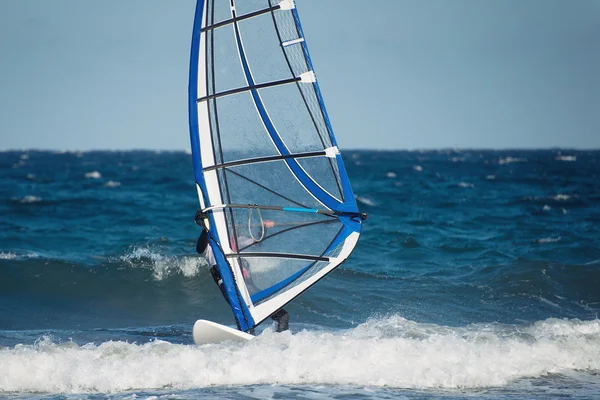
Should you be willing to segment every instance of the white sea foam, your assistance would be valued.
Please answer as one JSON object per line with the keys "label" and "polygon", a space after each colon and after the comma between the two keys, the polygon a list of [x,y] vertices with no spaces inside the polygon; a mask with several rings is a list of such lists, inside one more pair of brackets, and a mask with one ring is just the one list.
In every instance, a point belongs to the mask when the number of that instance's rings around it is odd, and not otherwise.
{"label": "white sea foam", "polygon": [[8,253],[0,252],[0,260],[9,260],[14,259],[18,256],[16,254],[9,252]]}
{"label": "white sea foam", "polygon": [[527,162],[527,159],[523,158],[513,157],[505,157],[507,158],[503,158],[499,159],[498,163],[502,165],[503,164],[518,163],[522,163]]}
{"label": "white sea foam", "polygon": [[355,196],[357,201],[366,205],[371,206],[377,206],[377,203],[373,200],[367,197],[361,196]]}
{"label": "white sea foam", "polygon": [[487,175],[486,178],[488,180],[495,180],[496,178],[496,176],[494,175]]}
{"label": "white sea foam", "polygon": [[147,247],[137,247],[128,253],[120,257],[121,260],[128,263],[132,266],[152,269],[154,280],[162,280],[170,276],[178,274],[188,277],[192,277],[198,275],[202,268],[207,268],[208,266],[205,260],[199,256],[172,257],[164,256],[153,250]]}
{"label": "white sea foam", "polygon": [[21,198],[13,198],[14,201],[18,201],[19,203],[28,204],[41,202],[43,199],[40,197],[32,195],[27,195]]}
{"label": "white sea foam", "polygon": [[555,158],[556,160],[561,161],[573,162],[577,160],[576,156],[568,155],[557,155]]}
{"label": "white sea foam", "polygon": [[571,199],[571,197],[570,195],[562,194],[558,194],[554,196],[551,198],[557,201],[566,201],[570,199]]}
{"label": "white sea foam", "polygon": [[386,175],[386,177],[391,178],[396,178],[396,176],[397,176],[395,172],[388,172]]}
{"label": "white sea foam", "polygon": [[423,171],[423,167],[419,165],[417,165],[413,166],[413,168],[414,170],[419,172]]}
{"label": "white sea foam", "polygon": [[560,235],[559,237],[552,237],[544,238],[536,240],[534,241],[537,243],[543,244],[548,243],[552,243],[557,242],[561,240],[561,239]]}
{"label": "white sea foam", "polygon": [[551,207],[548,205],[544,205],[542,209],[543,211],[547,212],[551,210]]}
{"label": "white sea foam", "polygon": [[117,181],[114,181],[110,180],[103,185],[106,187],[117,187],[121,186],[121,183]]}
{"label": "white sea foam", "polygon": [[25,258],[36,258],[40,256],[36,253],[34,252],[26,253],[15,253],[8,251],[10,252],[1,252],[0,250],[0,259],[9,260],[20,258],[22,259]]}
{"label": "white sea foam", "polygon": [[561,320],[551,319],[520,327],[483,324],[460,327],[453,327],[416,323],[397,316],[384,319],[372,319],[350,331],[302,331],[292,335],[288,332],[276,334],[269,328],[250,342],[199,346],[175,344],[158,340],[143,344],[110,341],[105,343],[80,345],[70,342],[58,344],[45,337],[33,345],[20,345],[0,350],[0,392],[61,393],[120,392],[124,391],[165,388],[181,390],[218,385],[284,384],[289,385],[344,385],[399,388],[479,388],[503,386],[517,379],[587,371],[591,380],[600,370],[600,321]]}
{"label": "white sea foam", "polygon": [[459,182],[458,185],[459,187],[464,188],[474,188],[474,184],[466,182]]}
{"label": "white sea foam", "polygon": [[91,172],[85,173],[85,178],[95,179],[99,179],[103,176],[97,171],[93,171]]}

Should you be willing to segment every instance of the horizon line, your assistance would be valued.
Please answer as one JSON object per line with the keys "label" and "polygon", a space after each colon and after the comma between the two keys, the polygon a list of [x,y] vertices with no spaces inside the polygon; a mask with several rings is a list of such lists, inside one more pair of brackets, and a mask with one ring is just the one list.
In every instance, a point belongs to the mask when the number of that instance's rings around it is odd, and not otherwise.
{"label": "horizon line", "polygon": [[[370,151],[383,152],[406,151],[412,152],[427,151],[547,151],[551,150],[564,151],[600,151],[600,147],[562,147],[558,146],[538,147],[465,147],[459,146],[457,147],[421,147],[391,148],[344,148],[340,149],[341,153],[348,151]],[[182,152],[191,154],[190,148],[137,148],[133,147],[127,148],[102,148],[102,147],[82,149],[83,148],[39,148],[31,147],[29,148],[0,148],[0,152],[14,152],[25,151],[66,153],[75,152],[125,152],[129,151],[133,152],[137,151],[154,152]]]}

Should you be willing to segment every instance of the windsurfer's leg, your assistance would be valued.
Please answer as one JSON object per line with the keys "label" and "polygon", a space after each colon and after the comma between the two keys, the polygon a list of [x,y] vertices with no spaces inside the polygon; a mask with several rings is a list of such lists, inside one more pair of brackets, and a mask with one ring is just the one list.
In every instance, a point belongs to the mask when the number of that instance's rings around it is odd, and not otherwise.
{"label": "windsurfer's leg", "polygon": [[197,240],[196,247],[196,252],[201,255],[204,254],[205,251],[208,245],[208,234],[206,230],[207,229],[203,229]]}
{"label": "windsurfer's leg", "polygon": [[277,332],[281,332],[285,331],[289,329],[289,314],[282,308],[270,317],[277,322]]}
{"label": "windsurfer's leg", "polygon": [[215,282],[218,286],[223,296],[226,300],[228,299],[224,288],[222,278],[221,278],[216,265],[213,265],[210,270],[210,272]]}

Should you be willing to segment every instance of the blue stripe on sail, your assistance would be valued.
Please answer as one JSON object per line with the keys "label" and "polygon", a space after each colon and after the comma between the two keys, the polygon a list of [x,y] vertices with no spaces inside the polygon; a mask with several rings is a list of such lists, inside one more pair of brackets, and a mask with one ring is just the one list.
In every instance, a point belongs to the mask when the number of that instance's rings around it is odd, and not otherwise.
{"label": "blue stripe on sail", "polygon": [[[295,159],[290,158],[284,160],[296,177],[310,192],[314,196],[323,204],[327,207],[333,210],[338,210],[343,203],[340,202],[324,190],[304,171]],[[257,90],[251,90],[252,97],[258,110],[262,120],[268,132],[276,147],[281,155],[289,155],[291,154],[278,134],[268,115]],[[241,41],[238,24],[234,23],[237,44],[244,72],[249,86],[255,85],[253,78],[251,74]]]}
{"label": "blue stripe on sail", "polygon": [[241,295],[238,291],[228,263],[218,244],[210,234],[209,236],[209,240],[218,268],[227,296],[227,300],[234,314],[239,329],[245,331],[255,326],[255,323]]}
{"label": "blue stripe on sail", "polygon": [[[194,172],[196,181],[201,190],[206,205],[211,204],[203,173],[199,139],[198,104],[197,105],[198,93],[197,88],[199,67],[198,63],[204,4],[204,0],[198,0],[196,8],[193,30],[190,63],[190,70],[188,94],[190,138]],[[245,303],[237,291],[234,279],[229,266],[220,249],[217,231],[213,229],[210,233],[209,239],[227,296],[227,300],[231,307],[239,329],[246,331],[255,325],[254,321]],[[209,212],[209,220],[211,228],[216,226],[213,215]]]}
{"label": "blue stripe on sail", "polygon": [[361,223],[353,221],[352,218],[348,217],[340,216],[339,219],[343,223],[343,227],[330,244],[324,253],[325,257],[331,251],[341,244],[345,240],[347,239],[349,235],[355,232],[361,232]]}
{"label": "blue stripe on sail", "polygon": [[346,212],[359,212],[355,197],[343,162],[341,155],[337,153],[336,160],[340,177],[342,183],[342,187],[344,199],[344,203],[340,206],[339,210]]}

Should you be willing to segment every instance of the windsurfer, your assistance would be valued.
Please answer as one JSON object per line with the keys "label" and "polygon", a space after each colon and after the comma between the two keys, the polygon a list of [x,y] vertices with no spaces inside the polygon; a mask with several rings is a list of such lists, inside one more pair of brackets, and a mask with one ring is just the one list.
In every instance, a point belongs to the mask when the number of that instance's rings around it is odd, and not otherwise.
{"label": "windsurfer", "polygon": [[[219,273],[211,246],[208,245],[208,232],[204,226],[197,241],[196,248],[196,252],[204,257],[210,266],[211,266],[210,271],[215,282],[218,286],[222,294],[227,301],[228,298],[223,285],[223,281]],[[289,329],[289,314],[282,308],[270,317],[277,323],[277,332],[282,332]],[[248,264],[244,265],[244,261],[242,261],[241,270],[247,285],[253,286],[249,270],[248,269]],[[241,235],[238,239],[237,244],[242,247],[248,246],[256,241],[252,239]],[[264,221],[265,227],[270,227],[274,226],[273,221],[267,220]],[[236,251],[236,244],[232,242],[231,245],[233,250]]]}

